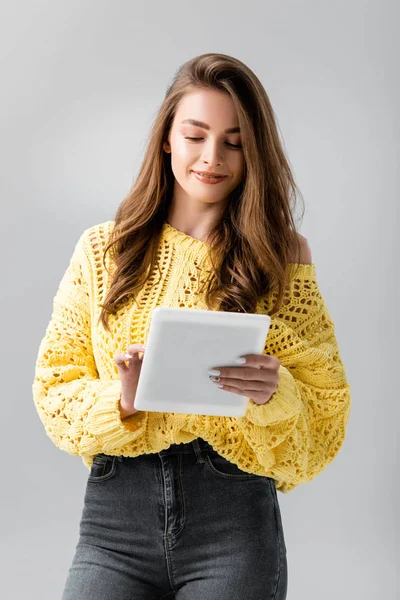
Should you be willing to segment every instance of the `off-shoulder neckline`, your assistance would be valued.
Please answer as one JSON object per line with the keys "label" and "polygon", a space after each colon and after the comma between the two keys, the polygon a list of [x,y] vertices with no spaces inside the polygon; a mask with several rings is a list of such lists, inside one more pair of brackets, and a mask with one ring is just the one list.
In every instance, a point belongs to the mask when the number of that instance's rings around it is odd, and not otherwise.
{"label": "off-shoulder neckline", "polygon": [[[199,251],[206,250],[211,247],[207,242],[194,238],[170,225],[167,221],[164,221],[162,231],[164,235],[166,234],[177,240],[185,246]],[[311,278],[316,276],[316,263],[301,263],[287,262],[287,271],[296,271],[298,277]],[[110,226],[114,226],[116,221],[111,220],[107,222]]]}
{"label": "off-shoulder neckline", "polygon": [[[181,243],[188,246],[200,248],[205,247],[209,248],[210,244],[202,240],[193,237],[175,228],[166,221],[163,221],[163,233],[167,233],[171,235]],[[300,263],[288,262],[287,265],[288,269],[298,268],[300,273],[301,272],[306,275],[314,273],[316,267],[315,263]]]}

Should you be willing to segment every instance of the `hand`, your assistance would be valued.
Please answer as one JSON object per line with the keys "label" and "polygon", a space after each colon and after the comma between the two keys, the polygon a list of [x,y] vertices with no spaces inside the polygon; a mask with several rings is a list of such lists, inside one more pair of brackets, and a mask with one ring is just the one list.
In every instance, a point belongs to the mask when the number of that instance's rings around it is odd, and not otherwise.
{"label": "hand", "polygon": [[251,398],[257,404],[264,404],[268,402],[277,389],[279,378],[278,370],[280,365],[279,359],[273,356],[262,354],[251,354],[242,356],[246,359],[246,367],[214,367],[213,370],[219,370],[221,375],[214,377],[210,377],[211,381],[215,382],[219,385],[223,384],[220,389],[228,391]]}
{"label": "hand", "polygon": [[[127,353],[122,352],[114,356],[114,361],[116,364],[120,375],[121,383],[121,396],[120,401],[121,417],[124,418],[138,412],[134,406],[135,397],[142,365],[142,360],[144,352],[144,348],[142,344],[132,344],[127,349]],[[141,357],[138,356],[141,352]]]}

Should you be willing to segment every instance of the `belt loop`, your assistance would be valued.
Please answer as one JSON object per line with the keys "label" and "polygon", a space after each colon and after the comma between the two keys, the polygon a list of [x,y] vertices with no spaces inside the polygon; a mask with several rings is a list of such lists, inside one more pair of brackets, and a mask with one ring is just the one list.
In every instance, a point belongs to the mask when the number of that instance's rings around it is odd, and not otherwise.
{"label": "belt loop", "polygon": [[200,446],[198,439],[197,438],[192,441],[192,445],[195,453],[196,455],[196,463],[201,463],[201,464],[205,462],[205,459],[203,455],[203,452]]}

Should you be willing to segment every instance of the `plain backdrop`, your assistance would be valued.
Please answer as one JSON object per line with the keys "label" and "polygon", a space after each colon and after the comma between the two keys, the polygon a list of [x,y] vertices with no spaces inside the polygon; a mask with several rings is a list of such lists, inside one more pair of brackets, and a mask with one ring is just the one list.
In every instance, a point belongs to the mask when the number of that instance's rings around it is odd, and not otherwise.
{"label": "plain backdrop", "polygon": [[210,3],[109,1],[10,0],[0,2],[1,224],[2,402],[1,595],[8,600],[60,598],[75,549],[88,471],[80,459],[59,450],[48,438],[36,412],[31,393],[37,349],[51,315],[53,297],[78,238],[85,228],[112,218],[131,185],[140,166],[149,129],[175,71],[185,61],[203,52],[222,52],[239,58],[258,74],[271,100],[294,174],[303,196],[306,211],[299,231],[308,239],[320,287],[336,325],[336,333],[352,391],[352,409],[346,440],[336,459],[313,481],[279,497],[288,552],[288,600],[395,599],[399,557],[399,467],[397,438],[399,430],[399,320],[398,313],[399,135],[398,2],[382,1],[222,1]]}

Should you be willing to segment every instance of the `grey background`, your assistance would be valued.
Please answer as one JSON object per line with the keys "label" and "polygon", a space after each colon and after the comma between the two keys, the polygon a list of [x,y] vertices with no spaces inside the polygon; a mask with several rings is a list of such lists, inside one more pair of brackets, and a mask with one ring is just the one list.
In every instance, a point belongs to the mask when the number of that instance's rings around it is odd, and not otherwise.
{"label": "grey background", "polygon": [[394,599],[399,553],[397,434],[399,430],[398,357],[398,247],[399,157],[398,4],[393,1],[218,2],[203,4],[119,1],[1,1],[1,96],[1,147],[2,347],[2,509],[1,532],[2,596],[9,600],[34,598],[59,599],[76,546],[87,472],[80,458],[59,451],[45,434],[30,395],[37,349],[50,317],[53,296],[81,231],[112,217],[136,175],[150,126],[176,68],[191,57],[211,50],[231,54],[248,64],[261,79],[274,106],[289,158],[307,208],[300,231],[309,241],[320,286],[336,325],[337,336],[352,388],[352,410],[346,441],[335,461],[313,481],[279,497],[288,550],[289,600]]}

